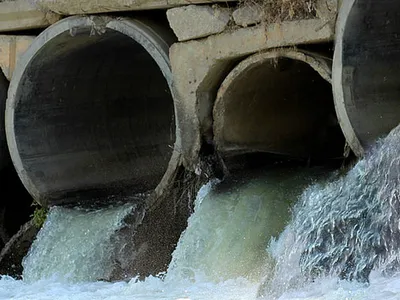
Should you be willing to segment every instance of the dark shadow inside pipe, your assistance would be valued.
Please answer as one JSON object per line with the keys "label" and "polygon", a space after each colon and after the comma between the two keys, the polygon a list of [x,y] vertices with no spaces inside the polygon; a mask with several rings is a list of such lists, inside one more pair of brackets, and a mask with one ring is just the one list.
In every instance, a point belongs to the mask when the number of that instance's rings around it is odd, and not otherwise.
{"label": "dark shadow inside pipe", "polygon": [[7,94],[9,84],[0,67],[0,170],[1,170],[5,167],[11,162],[10,159],[6,140],[5,125],[5,113]]}
{"label": "dark shadow inside pipe", "polygon": [[174,105],[167,82],[157,64],[142,46],[129,37],[110,29],[103,34],[90,34],[89,28],[76,31],[74,37],[68,32],[62,33],[45,44],[30,62],[22,77],[17,90],[14,118],[14,127],[17,146],[23,166],[42,198],[55,204],[106,198],[113,195],[142,193],[155,188],[166,171],[172,152],[175,136]]}
{"label": "dark shadow inside pipe", "polygon": [[29,221],[33,213],[34,209],[32,205],[32,198],[24,187],[11,163],[0,171],[1,192],[0,209],[0,251],[9,239],[15,234],[16,234],[22,225]]}
{"label": "dark shadow inside pipe", "polygon": [[226,155],[261,152],[284,155],[295,158],[305,158],[324,159],[341,157],[343,152],[344,139],[337,120],[334,107],[331,86],[324,78],[309,65],[297,60],[286,58],[278,58],[276,59],[268,59],[261,63],[252,64],[235,76],[229,85],[224,86],[225,90],[221,93],[222,97],[218,99],[219,103],[214,114],[214,119],[221,118],[222,122],[217,122],[222,128],[214,128],[216,135],[218,150]]}

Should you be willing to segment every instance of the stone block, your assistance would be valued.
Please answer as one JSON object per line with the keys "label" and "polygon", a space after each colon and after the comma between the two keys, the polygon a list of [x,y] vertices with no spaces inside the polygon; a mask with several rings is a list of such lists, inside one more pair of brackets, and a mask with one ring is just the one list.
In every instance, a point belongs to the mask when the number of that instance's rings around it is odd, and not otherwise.
{"label": "stone block", "polygon": [[35,38],[34,36],[0,36],[0,66],[5,76],[9,80],[11,80],[12,75],[16,65],[19,59],[28,48],[31,44]]}
{"label": "stone block", "polygon": [[196,39],[219,33],[224,31],[230,19],[230,10],[226,8],[222,8],[218,6],[202,6],[190,5],[188,6],[173,8],[167,11],[167,17],[170,25],[177,37],[179,41],[185,41],[193,39]]}
{"label": "stone block", "polygon": [[0,2],[0,32],[34,29],[37,28],[44,28],[58,21],[62,17],[54,13],[41,10],[33,4],[27,1],[19,0],[18,1],[4,2]]}
{"label": "stone block", "polygon": [[259,23],[262,21],[265,15],[264,12],[260,6],[254,5],[251,5],[247,6],[241,7],[235,10],[232,15],[233,18],[235,23],[240,26],[245,27]]}
{"label": "stone block", "polygon": [[64,15],[88,14],[95,13],[101,13],[123,11],[151,10],[154,9],[163,9],[194,4],[203,4],[219,2],[223,2],[225,3],[234,0],[139,0],[84,0],[35,0],[38,5],[43,8]]}

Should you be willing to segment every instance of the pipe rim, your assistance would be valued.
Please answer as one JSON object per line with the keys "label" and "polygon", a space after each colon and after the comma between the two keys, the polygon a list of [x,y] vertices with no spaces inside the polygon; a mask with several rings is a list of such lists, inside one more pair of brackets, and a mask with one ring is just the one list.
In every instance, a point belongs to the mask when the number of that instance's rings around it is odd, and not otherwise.
{"label": "pipe rim", "polygon": [[16,96],[20,81],[36,54],[51,40],[61,34],[69,31],[72,36],[74,28],[89,28],[93,29],[96,24],[116,31],[132,39],[143,47],[156,63],[160,69],[169,87],[173,101],[175,126],[175,138],[174,145],[168,165],[162,178],[158,184],[154,189],[156,195],[162,194],[171,182],[172,178],[175,173],[180,161],[179,146],[177,144],[180,140],[180,132],[177,125],[177,111],[174,94],[172,86],[172,75],[169,57],[169,45],[149,26],[139,20],[127,18],[114,18],[106,16],[70,16],[50,26],[37,36],[30,46],[22,56],[16,66],[9,86],[5,114],[5,124],[6,138],[10,155],[15,169],[24,186],[34,199],[39,202],[41,192],[37,188],[24,168],[22,160],[20,156],[17,142],[14,130],[14,111],[17,104]]}
{"label": "pipe rim", "polygon": [[338,121],[347,142],[350,147],[356,156],[360,157],[364,155],[364,150],[358,137],[354,130],[345,106],[344,97],[344,93],[342,87],[342,78],[343,67],[342,63],[343,57],[343,39],[347,18],[351,11],[356,1],[354,0],[343,1],[340,9],[336,23],[336,35],[332,71],[332,84],[334,104]]}

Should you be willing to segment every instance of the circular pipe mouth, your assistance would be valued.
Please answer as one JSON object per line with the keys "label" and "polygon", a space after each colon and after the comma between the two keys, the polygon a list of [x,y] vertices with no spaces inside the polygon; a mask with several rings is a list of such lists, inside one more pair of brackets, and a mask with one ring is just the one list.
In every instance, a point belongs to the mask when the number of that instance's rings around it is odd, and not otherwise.
{"label": "circular pipe mouth", "polygon": [[213,112],[214,118],[214,130],[215,140],[218,150],[227,156],[248,153],[270,153],[299,158],[313,158],[322,159],[340,157],[343,151],[344,139],[336,119],[330,82],[330,68],[324,59],[314,54],[292,50],[272,50],[271,51],[251,56],[237,65],[226,78],[219,89]]}
{"label": "circular pipe mouth", "polygon": [[174,103],[170,90],[172,78],[168,56],[170,36],[160,31],[148,22],[129,19],[115,19],[108,17],[70,17],[50,27],[37,37],[16,68],[10,87],[6,113],[6,127],[11,156],[18,173],[28,191],[41,205],[57,205],[78,202],[82,204],[105,200],[113,197],[145,193],[158,187],[170,165],[175,139]]}
{"label": "circular pipe mouth", "polygon": [[343,2],[338,16],[336,32],[337,32],[333,67],[333,81],[334,99],[339,122],[349,145],[357,156],[362,156],[365,150],[379,138],[384,136],[400,122],[400,91],[399,87],[400,69],[397,63],[400,59],[400,48],[399,44],[400,24],[399,18],[400,7],[396,1],[385,0],[381,1],[365,0],[359,1],[349,0]]}

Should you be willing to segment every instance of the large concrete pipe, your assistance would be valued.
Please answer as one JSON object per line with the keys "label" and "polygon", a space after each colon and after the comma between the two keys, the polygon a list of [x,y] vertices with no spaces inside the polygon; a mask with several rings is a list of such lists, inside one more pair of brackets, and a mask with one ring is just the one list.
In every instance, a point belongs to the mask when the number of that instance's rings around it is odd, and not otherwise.
{"label": "large concrete pipe", "polygon": [[333,82],[334,98],[339,121],[347,141],[354,152],[359,156],[363,155],[364,151],[378,138],[383,136],[400,122],[400,70],[399,66],[400,58],[400,6],[397,0],[345,0],[342,5],[337,22],[335,55],[333,65]]}
{"label": "large concrete pipe", "polygon": [[6,130],[12,159],[19,175],[30,194],[43,205],[55,205],[73,202],[83,204],[116,196],[132,195],[160,188],[177,161],[173,151],[176,136],[173,99],[170,90],[172,77],[169,63],[168,50],[175,37],[167,29],[145,20],[94,16],[67,18],[51,26],[38,36],[17,65],[10,86],[6,112]]}
{"label": "large concrete pipe", "polygon": [[300,158],[313,158],[322,159],[339,157],[343,154],[344,139],[336,119],[332,96],[329,60],[315,54],[287,49],[281,49],[253,55],[238,64],[226,78],[219,89],[214,109],[214,131],[215,139],[218,150],[226,155],[255,152],[280,154]]}

